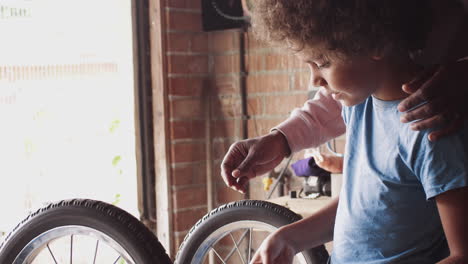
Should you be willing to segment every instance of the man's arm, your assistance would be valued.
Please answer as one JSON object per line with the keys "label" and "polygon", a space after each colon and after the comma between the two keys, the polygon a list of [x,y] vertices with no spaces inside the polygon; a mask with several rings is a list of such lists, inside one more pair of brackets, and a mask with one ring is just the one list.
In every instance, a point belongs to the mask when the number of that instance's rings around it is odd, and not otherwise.
{"label": "man's arm", "polygon": [[[440,127],[429,135],[432,142],[444,136],[451,134],[459,129],[461,120],[468,119],[468,113],[465,102],[458,98],[465,98],[468,93],[467,63],[458,61],[468,56],[468,37],[466,33],[468,26],[468,0],[461,1],[465,6],[465,10],[456,5],[457,1],[440,1],[434,0],[433,4],[435,23],[422,56],[416,60],[427,66],[436,64],[440,66],[429,68],[411,81],[403,85],[403,90],[411,95],[400,104],[399,110],[405,112],[402,117],[404,122],[410,122],[414,121],[412,125],[415,130],[423,130],[429,128]],[[428,103],[422,105],[423,101]]]}
{"label": "man's arm", "polygon": [[272,130],[269,134],[256,138],[239,141],[233,144],[225,156],[221,165],[221,173],[226,185],[238,191],[245,192],[249,180],[254,177],[265,173],[275,168],[282,160],[286,156],[306,148],[314,146],[318,146],[335,137],[339,136],[345,132],[345,125],[341,115],[341,104],[333,99],[324,89],[320,89],[317,93],[313,100],[307,101],[302,108],[294,110],[290,117],[284,122]]}
{"label": "man's arm", "polygon": [[441,264],[464,264],[468,263],[468,207],[466,203],[468,200],[468,187],[464,187],[445,192],[436,197],[436,201],[446,237],[447,239],[450,251],[450,256],[438,263]]}
{"label": "man's arm", "polygon": [[292,112],[290,117],[279,125],[272,129],[280,131],[285,137],[292,153],[311,147],[317,147],[324,143],[345,133],[346,127],[341,115],[342,106],[340,102],[334,99],[328,94],[324,88],[320,88],[312,100],[308,100],[301,108],[296,109]]}

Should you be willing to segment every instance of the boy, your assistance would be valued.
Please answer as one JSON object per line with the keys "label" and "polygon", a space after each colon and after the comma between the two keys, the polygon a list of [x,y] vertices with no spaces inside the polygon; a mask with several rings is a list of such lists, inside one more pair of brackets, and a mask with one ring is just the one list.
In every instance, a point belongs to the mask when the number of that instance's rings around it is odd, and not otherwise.
{"label": "boy", "polygon": [[[293,256],[304,249],[314,247],[333,240],[334,248],[330,263],[468,263],[468,230],[467,226],[468,208],[462,204],[468,197],[468,124],[464,124],[463,129],[454,135],[431,143],[427,136],[430,131],[413,132],[408,124],[401,124],[397,106],[407,95],[399,88],[422,69],[412,62],[408,54],[411,50],[422,49],[431,23],[429,1],[377,0],[340,1],[302,0],[264,0],[256,2],[253,17],[254,30],[266,40],[287,43],[289,47],[296,50],[299,58],[307,63],[311,72],[313,85],[323,87],[344,105],[343,115],[347,128],[347,145],[345,159],[343,188],[339,200],[334,200],[325,208],[311,217],[282,228],[268,237],[254,257],[251,263],[291,263]],[[310,231],[305,237],[304,230]]]}

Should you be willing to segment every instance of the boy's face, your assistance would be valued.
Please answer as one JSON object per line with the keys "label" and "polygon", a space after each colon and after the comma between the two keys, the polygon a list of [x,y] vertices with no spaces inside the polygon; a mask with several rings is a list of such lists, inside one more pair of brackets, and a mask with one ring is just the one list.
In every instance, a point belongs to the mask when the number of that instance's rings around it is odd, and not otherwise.
{"label": "boy's face", "polygon": [[361,56],[349,57],[345,59],[339,59],[334,56],[326,56],[322,54],[317,54],[317,49],[313,50],[308,47],[297,53],[300,60],[306,62],[309,67],[311,74],[310,85],[317,87],[324,87],[335,99],[340,101],[344,106],[352,106],[362,102],[378,89],[380,85],[379,80],[381,66],[379,60],[370,57]]}

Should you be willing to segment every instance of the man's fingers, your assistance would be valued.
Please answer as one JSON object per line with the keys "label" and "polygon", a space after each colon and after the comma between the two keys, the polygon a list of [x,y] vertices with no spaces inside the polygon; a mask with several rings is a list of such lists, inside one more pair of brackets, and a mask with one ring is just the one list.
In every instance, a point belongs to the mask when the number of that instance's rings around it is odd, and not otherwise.
{"label": "man's fingers", "polygon": [[444,81],[442,76],[441,78],[442,70],[437,70],[431,77],[418,87],[416,91],[407,98],[402,101],[398,106],[398,111],[403,112],[408,111],[434,98],[434,91],[437,91],[439,84]]}
{"label": "man's fingers", "polygon": [[431,76],[433,76],[437,69],[437,67],[432,67],[430,68],[425,70],[419,74],[413,79],[407,83],[403,84],[402,89],[407,93],[411,94],[418,90]]}
{"label": "man's fingers", "polygon": [[257,164],[251,167],[250,170],[251,174],[246,174],[246,176],[239,176],[239,178],[237,178],[237,185],[240,191],[244,193],[246,192],[247,188],[247,184],[251,178],[260,175],[264,174],[270,171],[274,168],[281,162],[283,158],[279,155],[278,157],[271,161],[267,163],[263,164]]}
{"label": "man's fingers", "polygon": [[429,102],[418,107],[401,115],[401,122],[405,123],[410,122],[417,120],[427,119],[433,117],[442,112],[448,107],[442,107],[442,101],[438,100],[434,100],[431,102]]}
{"label": "man's fingers", "polygon": [[442,114],[440,114],[430,118],[421,120],[410,124],[410,128],[413,130],[419,131],[424,130],[430,128],[442,126],[447,123],[446,122]]}
{"label": "man's fingers", "polygon": [[458,131],[463,124],[463,120],[462,119],[458,119],[458,120],[453,121],[451,125],[450,125],[444,129],[439,130],[431,132],[428,136],[430,141],[434,142],[445,136],[452,134],[456,131]]}
{"label": "man's fingers", "polygon": [[240,177],[237,182],[238,190],[239,191],[243,193],[245,193],[247,189],[247,184],[250,179],[246,177]]}
{"label": "man's fingers", "polygon": [[422,95],[422,94],[421,90],[419,90],[417,91],[408,97],[403,100],[398,106],[398,110],[401,112],[405,112],[417,106],[422,104],[427,101],[426,100]]}
{"label": "man's fingers", "polygon": [[250,179],[251,178],[255,177],[255,171],[253,170],[253,166],[255,162],[255,158],[254,151],[250,151],[246,157],[232,173],[232,176],[236,178],[246,177]]}
{"label": "man's fingers", "polygon": [[221,174],[222,178],[227,186],[231,188],[235,189],[237,184],[237,180],[232,175],[232,173],[234,169],[232,165],[231,165],[229,153],[222,162],[221,167]]}

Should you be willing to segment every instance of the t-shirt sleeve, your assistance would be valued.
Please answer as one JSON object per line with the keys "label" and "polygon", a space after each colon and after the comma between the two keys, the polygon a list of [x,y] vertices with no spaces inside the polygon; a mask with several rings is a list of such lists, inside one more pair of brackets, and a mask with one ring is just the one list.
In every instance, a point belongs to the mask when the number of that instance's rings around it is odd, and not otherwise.
{"label": "t-shirt sleeve", "polygon": [[420,181],[426,194],[426,199],[431,199],[438,195],[450,190],[467,186],[468,180],[467,174],[468,168],[468,135],[467,124],[464,129],[453,135],[445,137],[435,142],[428,141],[429,131],[421,132],[412,132],[418,135],[413,138],[413,142],[406,142],[414,146],[411,150],[410,161],[412,169],[416,176]]}

